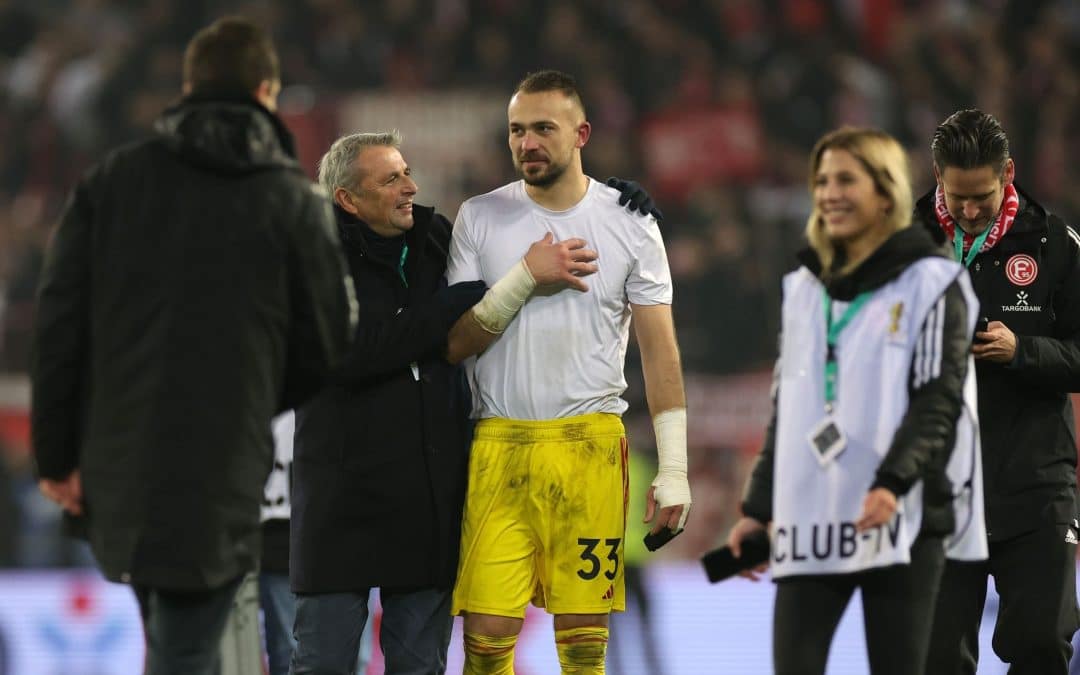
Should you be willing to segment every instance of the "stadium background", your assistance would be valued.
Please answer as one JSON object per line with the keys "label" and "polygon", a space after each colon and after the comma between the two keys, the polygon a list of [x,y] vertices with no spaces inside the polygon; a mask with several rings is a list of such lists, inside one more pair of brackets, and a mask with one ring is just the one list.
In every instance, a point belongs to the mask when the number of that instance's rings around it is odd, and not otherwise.
{"label": "stadium background", "polygon": [[[756,673],[768,670],[770,586],[734,581],[710,588],[693,561],[725,537],[767,416],[768,370],[775,351],[780,275],[791,267],[809,205],[805,177],[807,152],[820,133],[843,123],[880,125],[908,145],[919,192],[932,185],[927,143],[937,122],[959,107],[978,106],[997,115],[1010,135],[1020,183],[1070,223],[1080,223],[1080,3],[1075,0],[581,0],[554,2],[515,0],[253,0],[0,0],[0,569],[0,675],[137,673],[142,649],[133,604],[123,588],[101,583],[84,549],[60,537],[58,514],[37,492],[29,469],[26,370],[34,291],[45,243],[71,185],[108,147],[146,135],[154,116],[179,93],[182,46],[198,28],[224,13],[246,13],[271,28],[283,61],[281,114],[297,138],[302,163],[308,170],[333,138],[346,131],[400,128],[420,189],[418,200],[453,218],[462,199],[513,179],[505,142],[505,104],[513,85],[529,70],[553,66],[578,76],[594,131],[583,158],[589,175],[633,177],[647,186],[665,212],[663,227],[676,285],[675,315],[686,371],[690,408],[690,469],[695,501],[690,529],[661,552],[647,557],[634,533],[627,562],[644,570],[653,630],[641,630],[639,609],[614,624],[611,673]],[[636,358],[631,350],[628,428],[646,481],[652,441]],[[518,662],[519,672],[549,673],[554,656],[547,621],[530,619]],[[866,672],[857,613],[849,612],[829,673]],[[1002,672],[985,644],[982,673]],[[643,655],[650,642],[662,665],[650,665]]]}

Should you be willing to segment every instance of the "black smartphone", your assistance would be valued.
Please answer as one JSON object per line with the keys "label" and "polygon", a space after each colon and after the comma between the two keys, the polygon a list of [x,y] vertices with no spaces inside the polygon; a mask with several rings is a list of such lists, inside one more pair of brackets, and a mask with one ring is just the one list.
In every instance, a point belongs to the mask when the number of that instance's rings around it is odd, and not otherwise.
{"label": "black smartphone", "polygon": [[986,317],[981,317],[978,321],[975,330],[977,332],[984,332],[988,331],[988,327],[989,319]]}
{"label": "black smartphone", "polygon": [[741,549],[741,556],[736,558],[728,545],[705,554],[701,559],[710,583],[718,583],[740,572],[757,566],[769,560],[770,548],[769,536],[765,530],[758,530],[748,535],[743,539]]}
{"label": "black smartphone", "polygon": [[644,538],[644,544],[649,551],[655,551],[666,544],[683,531],[682,529],[673,531],[669,528],[665,527],[656,533],[649,532]]}

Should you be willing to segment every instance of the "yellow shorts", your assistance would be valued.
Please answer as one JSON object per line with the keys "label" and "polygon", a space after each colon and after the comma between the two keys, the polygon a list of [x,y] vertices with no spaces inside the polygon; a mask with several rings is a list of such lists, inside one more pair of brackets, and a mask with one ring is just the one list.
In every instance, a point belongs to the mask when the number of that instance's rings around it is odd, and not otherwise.
{"label": "yellow shorts", "polygon": [[478,423],[470,456],[469,481],[463,523],[459,571],[451,613],[469,612],[523,618],[529,601],[553,614],[604,614],[625,609],[623,558],[628,483],[626,437],[620,417],[610,414],[590,414],[546,422],[487,418]]}

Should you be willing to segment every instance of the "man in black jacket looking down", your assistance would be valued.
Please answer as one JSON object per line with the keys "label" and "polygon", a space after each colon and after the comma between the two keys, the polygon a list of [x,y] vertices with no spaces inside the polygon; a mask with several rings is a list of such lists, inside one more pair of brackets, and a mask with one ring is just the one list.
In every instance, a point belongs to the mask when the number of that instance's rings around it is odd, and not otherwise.
{"label": "man in black jacket looking down", "polygon": [[273,112],[280,87],[276,51],[263,31],[244,19],[223,19],[197,33],[184,54],[184,98],[159,117],[154,138],[113,151],[77,184],[49,248],[39,291],[32,365],[32,433],[39,488],[71,515],[83,517],[91,546],[107,578],[134,586],[147,637],[147,674],[205,675],[215,672],[223,628],[240,579],[256,567],[260,551],[259,520],[263,488],[274,458],[269,422],[276,412],[299,405],[316,392],[350,340],[355,309],[326,194],[306,179],[294,158],[291,136]]}
{"label": "man in black jacket looking down", "polygon": [[951,114],[936,130],[931,146],[937,187],[916,204],[916,217],[938,237],[943,232],[950,251],[967,267],[980,303],[980,322],[972,349],[976,362],[989,558],[979,563],[948,560],[938,597],[926,672],[944,675],[975,673],[978,656],[978,633],[990,574],[1001,600],[992,644],[1000,659],[1011,664],[1010,675],[1066,675],[1072,650],[1071,639],[1078,626],[1076,587],[1077,509],[1075,428],[1069,394],[1080,390],[1080,236],[1013,183],[1016,171],[1004,130],[993,116],[973,109]]}

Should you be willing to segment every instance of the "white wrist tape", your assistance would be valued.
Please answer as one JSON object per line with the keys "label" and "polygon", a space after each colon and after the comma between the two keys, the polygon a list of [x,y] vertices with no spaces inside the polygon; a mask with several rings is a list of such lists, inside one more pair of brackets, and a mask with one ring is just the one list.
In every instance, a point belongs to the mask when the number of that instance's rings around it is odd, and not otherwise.
{"label": "white wrist tape", "polygon": [[652,484],[656,501],[661,508],[680,505],[685,505],[678,524],[680,531],[684,526],[691,506],[691,497],[687,474],[687,414],[685,408],[675,408],[657,414],[653,419],[653,423],[657,446],[658,464],[658,473]]}
{"label": "white wrist tape", "polygon": [[523,258],[488,290],[483,297],[472,309],[475,319],[482,328],[490,333],[501,334],[531,295],[537,285]]}

